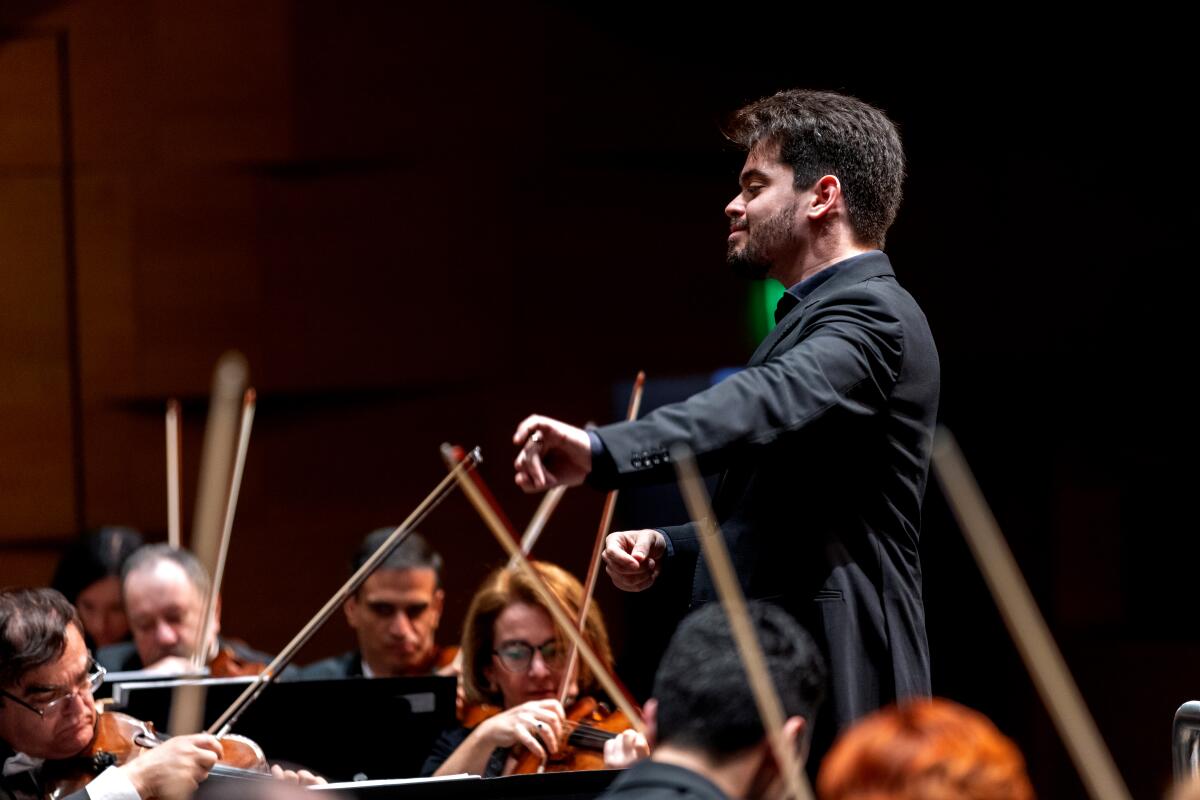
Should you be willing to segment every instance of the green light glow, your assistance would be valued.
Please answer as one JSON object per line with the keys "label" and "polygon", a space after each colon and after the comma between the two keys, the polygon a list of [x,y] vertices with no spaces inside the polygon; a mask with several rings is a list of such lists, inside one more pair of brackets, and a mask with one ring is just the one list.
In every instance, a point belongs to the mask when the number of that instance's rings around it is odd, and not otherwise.
{"label": "green light glow", "polygon": [[774,313],[777,303],[785,291],[785,286],[773,279],[767,279],[750,284],[748,318],[750,325],[750,330],[754,344],[760,342],[775,326]]}

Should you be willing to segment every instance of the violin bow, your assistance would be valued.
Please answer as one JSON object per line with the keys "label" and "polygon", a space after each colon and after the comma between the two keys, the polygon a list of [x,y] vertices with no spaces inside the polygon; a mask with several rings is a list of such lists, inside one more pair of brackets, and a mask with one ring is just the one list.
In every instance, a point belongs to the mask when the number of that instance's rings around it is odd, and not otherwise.
{"label": "violin bow", "polygon": [[[521,538],[520,545],[521,552],[528,558],[550,517],[566,492],[567,486],[557,486],[545,493],[535,512]],[[509,569],[516,569],[515,559],[510,559],[508,565]]]}
{"label": "violin bow", "polygon": [[[230,351],[220,357],[215,368],[209,410],[201,459],[200,476],[192,534],[193,551],[210,576],[214,573],[218,552],[222,513],[226,506],[226,498],[234,455],[234,442],[238,416],[238,405],[248,381],[249,367],[241,353]],[[184,685],[176,688],[173,694],[170,721],[170,734],[192,733],[202,726],[205,694],[202,686]],[[206,621],[202,619],[201,636]]]}
{"label": "violin bow", "polygon": [[[618,493],[615,489],[608,492],[605,499],[589,565],[579,617],[579,629],[582,634],[585,625],[598,577],[599,565],[607,536],[611,528]],[[635,380],[627,408],[626,421],[634,421],[638,416],[644,391],[645,377],[644,371],[639,371]],[[570,651],[559,699],[565,706],[566,695],[578,665],[578,652],[573,643]]]}
{"label": "violin bow", "polygon": [[1130,800],[1129,792],[1092,718],[1004,537],[952,434],[943,426],[939,426],[934,435],[932,462],[935,475],[990,590],[1013,640],[1092,800]]}
{"label": "violin bow", "polygon": [[165,416],[167,495],[168,525],[168,545],[176,550],[181,547],[181,512],[180,479],[182,452],[181,413],[179,400],[172,398],[167,401]]}
{"label": "violin bow", "polygon": [[242,410],[236,448],[236,455],[229,485],[216,561],[213,568],[211,584],[205,602],[204,623],[198,632],[196,646],[193,652],[193,666],[198,670],[203,668],[211,647],[212,630],[215,620],[217,602],[220,594],[234,519],[239,497],[256,406],[256,391],[248,387],[243,394]]}
{"label": "violin bow", "polygon": [[[504,551],[516,562],[516,568],[526,574],[556,624],[572,642],[603,688],[637,731],[644,733],[645,727],[641,716],[625,690],[600,660],[590,645],[579,631],[562,601],[549,586],[521,551],[514,531],[495,502],[494,498],[477,473],[466,474],[452,471],[464,493]],[[444,443],[441,448],[443,457],[452,469],[461,456],[461,449]]]}
{"label": "violin bow", "polygon": [[786,782],[789,795],[797,800],[812,800],[812,792],[795,751],[789,747],[783,736],[784,710],[767,668],[766,661],[748,612],[744,595],[733,568],[725,541],[720,531],[692,451],[685,444],[675,444],[670,448],[671,458],[675,464],[680,488],[690,515],[697,527],[702,551],[730,625],[756,704],[775,758]]}
{"label": "violin bow", "polygon": [[473,469],[481,460],[478,447],[465,456],[436,486],[363,564],[304,626],[231,705],[206,731],[219,737],[227,734],[240,716],[275,679],[316,632],[393,552],[455,488],[455,482]]}

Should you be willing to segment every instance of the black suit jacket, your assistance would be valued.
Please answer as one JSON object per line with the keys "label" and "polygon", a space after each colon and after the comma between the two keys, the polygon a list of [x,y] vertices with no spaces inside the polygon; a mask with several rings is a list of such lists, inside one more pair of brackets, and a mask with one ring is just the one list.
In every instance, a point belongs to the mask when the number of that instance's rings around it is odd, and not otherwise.
{"label": "black suit jacket", "polygon": [[333,680],[360,677],[364,675],[360,653],[355,650],[315,662],[299,669],[299,679],[306,680]]}
{"label": "black suit jacket", "polygon": [[[601,427],[596,432],[613,461],[597,465],[589,481],[603,487],[675,480],[667,448],[678,441],[690,446],[705,473],[722,472],[713,504],[746,596],[771,601],[788,608],[817,639],[830,665],[830,713],[837,728],[895,698],[929,693],[929,668],[917,542],[938,399],[939,363],[928,324],[916,301],[898,284],[886,254],[874,251],[847,259],[780,321],[759,347],[745,369],[685,401],[657,409],[640,420]],[[694,562],[693,605],[717,598],[692,525],[666,528],[674,553],[667,565]]]}
{"label": "black suit jacket", "polygon": [[605,793],[600,796],[601,800],[612,798],[638,798],[642,800],[728,800],[727,796],[713,783],[699,774],[679,766],[643,759],[620,773]]}
{"label": "black suit jacket", "polygon": [[[96,661],[109,672],[125,672],[142,670],[144,667],[133,641],[125,641],[100,648],[95,655]],[[253,649],[240,642],[228,640],[218,637],[218,647],[229,646],[239,658],[250,662],[269,663],[273,660],[273,656]],[[279,678],[294,678],[297,669],[289,665]],[[164,679],[172,677],[164,674]]]}

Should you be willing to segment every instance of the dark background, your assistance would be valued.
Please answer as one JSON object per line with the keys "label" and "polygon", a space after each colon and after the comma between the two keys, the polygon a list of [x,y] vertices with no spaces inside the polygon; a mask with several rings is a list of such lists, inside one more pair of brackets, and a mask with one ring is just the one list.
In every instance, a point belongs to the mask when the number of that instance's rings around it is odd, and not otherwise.
{"label": "dark background", "polygon": [[[165,537],[161,406],[170,395],[185,400],[185,515],[191,514],[210,369],[219,352],[236,346],[248,356],[260,402],[226,579],[224,629],[264,649],[279,648],[342,580],[344,562],[366,530],[401,519],[443,474],[436,448],[443,439],[484,447],[484,475],[519,526],[537,504],[511,487],[509,435],[518,420],[534,410],[580,422],[618,416],[631,374],[684,379],[743,362],[753,347],[747,285],[725,272],[723,207],[734,192],[741,156],[721,139],[720,122],[742,103],[792,85],[846,91],[883,107],[900,125],[910,160],[905,202],[887,245],[900,278],[926,308],[943,360],[942,421],[955,431],[1135,796],[1156,796],[1168,780],[1171,713],[1197,694],[1193,624],[1193,400],[1184,380],[1193,363],[1195,129],[1190,120],[1194,71],[1179,20],[1138,18],[1052,20],[1028,10],[877,17],[864,8],[822,17],[799,7],[730,7],[702,13],[691,5],[239,2],[6,2],[0,11],[0,584],[44,583],[63,545],[80,528],[121,521]],[[930,488],[922,543],[935,692],[983,710],[1023,747],[1041,797],[1082,797],[1081,788],[936,487]],[[467,504],[455,497],[424,528],[449,560],[446,640],[452,639],[474,584],[502,558]],[[644,687],[659,632],[644,621],[649,609],[669,620],[665,593],[626,599],[602,584],[601,595],[631,686]],[[543,556],[582,570],[602,499],[582,489],[568,494],[545,536]],[[309,661],[349,646],[344,625],[332,623],[300,658]]]}

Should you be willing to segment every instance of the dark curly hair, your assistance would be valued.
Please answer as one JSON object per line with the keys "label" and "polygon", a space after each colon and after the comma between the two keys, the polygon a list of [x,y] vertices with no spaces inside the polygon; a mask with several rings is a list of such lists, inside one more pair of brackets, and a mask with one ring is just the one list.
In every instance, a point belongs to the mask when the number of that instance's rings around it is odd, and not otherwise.
{"label": "dark curly hair", "polygon": [[840,180],[852,231],[859,244],[883,247],[886,233],[894,220],[902,198],[902,183],[905,173],[905,156],[896,126],[882,111],[853,97],[831,92],[796,89],[781,92],[754,102],[736,111],[726,129],[726,136],[748,151],[760,144],[778,148],[780,161],[793,169],[795,188],[807,188],[824,175],[831,174]]}

